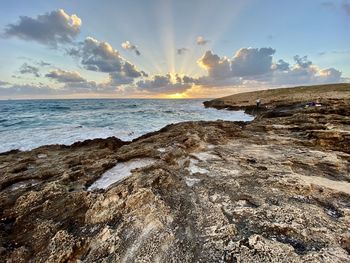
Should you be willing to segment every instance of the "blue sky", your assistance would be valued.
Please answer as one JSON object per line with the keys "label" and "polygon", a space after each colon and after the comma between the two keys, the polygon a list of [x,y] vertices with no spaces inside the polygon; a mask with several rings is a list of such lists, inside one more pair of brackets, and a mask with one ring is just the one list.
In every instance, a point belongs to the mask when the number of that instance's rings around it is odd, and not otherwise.
{"label": "blue sky", "polygon": [[[72,1],[23,1],[14,0],[1,3],[0,30],[2,36],[0,40],[0,98],[19,97],[26,98],[41,97],[213,97],[254,89],[338,82],[347,82],[350,75],[350,2],[346,0],[322,1],[236,0],[164,0],[94,1],[90,0]],[[86,38],[94,39],[94,48],[103,48],[103,42],[113,49],[103,58],[93,58],[94,62],[85,60],[95,54],[91,48],[88,52]],[[37,34],[43,24],[52,26],[52,30],[46,27],[47,37]],[[106,62],[112,62],[115,69],[99,67]],[[71,25],[74,13],[81,23]],[[277,66],[280,59],[288,63],[288,67]],[[75,50],[79,55],[69,55],[69,50]],[[129,41],[127,49],[120,45]],[[57,36],[66,40],[49,39]],[[298,61],[296,55],[303,59]],[[58,28],[55,23],[61,23]],[[28,21],[33,22],[29,27]]]}

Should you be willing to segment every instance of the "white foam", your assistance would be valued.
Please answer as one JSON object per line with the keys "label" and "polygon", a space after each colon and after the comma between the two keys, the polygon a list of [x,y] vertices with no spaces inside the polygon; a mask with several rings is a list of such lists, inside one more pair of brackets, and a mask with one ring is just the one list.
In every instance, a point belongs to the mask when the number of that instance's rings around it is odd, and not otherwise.
{"label": "white foam", "polygon": [[133,170],[136,169],[145,167],[150,165],[154,163],[155,161],[154,159],[146,158],[142,159],[136,159],[125,162],[117,163],[118,164],[106,172],[96,181],[88,188],[88,190],[101,189],[106,189],[111,185],[131,175]]}

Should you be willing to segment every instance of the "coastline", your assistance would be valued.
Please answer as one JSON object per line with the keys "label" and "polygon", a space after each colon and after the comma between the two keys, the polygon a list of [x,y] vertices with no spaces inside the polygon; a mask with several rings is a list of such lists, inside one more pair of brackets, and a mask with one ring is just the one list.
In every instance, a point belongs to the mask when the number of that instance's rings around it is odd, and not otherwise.
{"label": "coastline", "polygon": [[[244,95],[240,94],[205,102],[206,107],[244,110],[257,116],[252,122],[206,121],[188,122],[173,124],[128,142],[113,138],[88,140],[68,146],[57,145],[45,146],[26,152],[14,151],[0,154],[0,238],[0,256],[14,262],[25,262],[29,260],[60,262],[79,260],[86,262],[109,260],[118,262],[147,261],[203,262],[224,261],[263,262],[269,260],[275,262],[318,262],[325,258],[333,262],[350,261],[350,194],[343,191],[350,182],[350,84],[321,86],[323,87],[261,91]],[[155,162],[150,165],[134,170],[131,175],[111,185],[106,189],[86,190],[115,164],[151,157]],[[262,106],[258,112],[254,112],[256,96],[262,97]],[[305,108],[306,103],[317,99],[322,106]],[[306,96],[300,90],[309,89],[310,96]],[[271,92],[283,92],[276,95],[271,96]],[[340,95],[334,96],[336,88]]]}

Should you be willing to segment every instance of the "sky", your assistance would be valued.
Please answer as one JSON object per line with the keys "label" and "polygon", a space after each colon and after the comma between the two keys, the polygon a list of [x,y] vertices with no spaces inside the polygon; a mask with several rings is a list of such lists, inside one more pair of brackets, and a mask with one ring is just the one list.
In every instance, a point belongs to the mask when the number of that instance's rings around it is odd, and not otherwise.
{"label": "sky", "polygon": [[0,2],[0,99],[65,98],[213,98],[251,90],[329,83],[350,82],[350,0],[319,1],[315,0],[145,0],[106,0],[102,1],[88,0],[38,0],[34,1],[20,0]]}

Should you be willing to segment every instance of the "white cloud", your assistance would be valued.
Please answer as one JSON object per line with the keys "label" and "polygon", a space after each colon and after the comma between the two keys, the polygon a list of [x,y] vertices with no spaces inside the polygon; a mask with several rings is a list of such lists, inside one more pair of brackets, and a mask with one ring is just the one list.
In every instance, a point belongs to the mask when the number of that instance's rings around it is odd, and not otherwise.
{"label": "white cloud", "polygon": [[287,62],[281,59],[273,63],[273,55],[276,51],[271,48],[241,48],[231,60],[225,57],[221,57],[208,51],[202,56],[198,62],[200,66],[207,70],[208,74],[198,78],[193,82],[198,85],[217,87],[220,86],[230,86],[240,85],[247,86],[253,83],[255,86],[259,84],[266,86],[276,86],[281,85],[285,86],[318,84],[323,83],[337,83],[345,80],[341,76],[341,72],[333,68],[321,69],[310,61],[306,56],[302,57],[296,55],[294,58],[295,64],[292,66]]}
{"label": "white cloud", "polygon": [[140,56],[141,54],[136,45],[132,44],[128,41],[126,41],[122,43],[121,46],[123,49],[127,50],[134,51],[136,55]]}
{"label": "white cloud", "polygon": [[208,40],[207,40],[203,37],[202,36],[198,36],[196,40],[197,45],[205,45],[210,41]]}
{"label": "white cloud", "polygon": [[76,14],[68,15],[63,9],[59,9],[43,15],[38,15],[35,19],[27,16],[21,16],[19,22],[16,24],[10,24],[6,27],[4,32],[5,36],[10,37],[17,37],[24,40],[30,40],[38,42],[44,44],[52,46],[56,46],[60,43],[71,43],[74,39],[80,32],[80,27],[82,23],[80,18]]}

